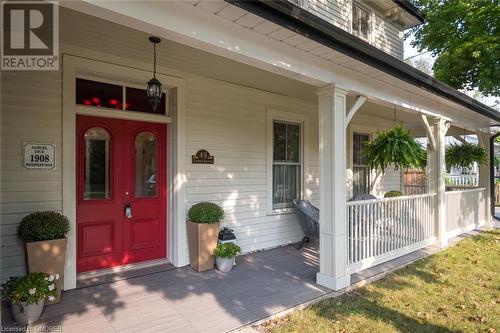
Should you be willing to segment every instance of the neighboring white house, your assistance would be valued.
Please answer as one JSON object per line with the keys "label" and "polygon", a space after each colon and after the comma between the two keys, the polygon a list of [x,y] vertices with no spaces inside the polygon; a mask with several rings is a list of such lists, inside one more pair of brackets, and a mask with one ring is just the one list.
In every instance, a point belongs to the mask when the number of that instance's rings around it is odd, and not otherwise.
{"label": "neighboring white house", "polygon": [[[117,266],[170,261],[176,266],[189,265],[186,236],[186,210],[197,201],[212,201],[222,206],[226,214],[222,225],[233,228],[244,253],[297,242],[304,236],[290,202],[296,198],[308,199],[321,209],[320,260],[318,283],[336,289],[345,286],[353,272],[411,251],[437,240],[444,244],[450,233],[489,222],[489,167],[478,168],[480,189],[445,195],[444,160],[445,136],[461,135],[464,131],[478,136],[481,145],[489,146],[490,125],[500,121],[499,113],[402,62],[404,30],[423,22],[423,16],[406,0],[353,1],[349,0],[243,1],[186,0],[182,1],[61,1],[59,9],[59,71],[4,71],[1,80],[1,279],[25,273],[24,246],[15,233],[22,217],[34,211],[53,210],[62,212],[71,219],[65,289],[75,288],[79,273]],[[429,136],[429,194],[365,202],[347,202],[356,193],[371,193],[380,198],[389,190],[402,190],[402,172],[390,169],[384,174],[368,171],[361,155],[362,143],[377,136],[377,131],[390,128],[399,121],[417,136]],[[23,152],[27,143],[54,145],[56,166],[50,169],[25,168]],[[155,113],[148,108],[144,88],[152,76],[153,52],[150,35],[164,39],[157,46],[158,79],[163,85],[165,95]],[[386,239],[377,228],[384,216],[413,225]],[[204,149],[214,157],[214,164],[194,164],[192,156]],[[132,206],[132,219],[124,216],[124,208]]]}

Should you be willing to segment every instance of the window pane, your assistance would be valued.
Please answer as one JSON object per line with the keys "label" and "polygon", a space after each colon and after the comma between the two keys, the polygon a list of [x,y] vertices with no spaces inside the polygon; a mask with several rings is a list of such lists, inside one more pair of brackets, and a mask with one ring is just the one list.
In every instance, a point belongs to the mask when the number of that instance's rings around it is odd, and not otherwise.
{"label": "window pane", "polygon": [[153,197],[157,195],[156,169],[157,161],[156,137],[151,132],[141,132],[136,136],[135,143],[135,197]]}
{"label": "window pane", "polygon": [[280,204],[284,202],[285,184],[284,186],[285,172],[285,166],[283,165],[274,165],[273,168],[273,205],[275,208],[277,204]]}
{"label": "window pane", "polygon": [[123,92],[121,86],[117,85],[82,79],[78,78],[76,80],[76,104],[91,106],[111,108],[122,109]]}
{"label": "window pane", "polygon": [[367,168],[365,167],[361,167],[357,166],[359,167],[353,167],[353,195],[362,194],[368,193],[368,175]]}
{"label": "window pane", "polygon": [[110,137],[106,130],[97,127],[89,129],[84,135],[85,143],[84,166],[84,200],[93,199],[110,199],[110,162],[109,158],[110,144]]}
{"label": "window pane", "polygon": [[369,29],[369,14],[368,12],[364,10],[360,10],[360,24],[359,31],[362,38],[368,39]]}
{"label": "window pane", "polygon": [[300,166],[296,165],[287,165],[285,168],[285,195],[284,202],[290,204],[287,206],[291,207],[293,200],[299,198],[300,190]]}
{"label": "window pane", "polygon": [[283,208],[292,207],[292,201],[300,197],[300,165],[273,165],[273,208]]}
{"label": "window pane", "polygon": [[353,5],[352,23],[352,29],[354,33],[358,33],[359,31],[359,11],[358,7],[354,6]]}
{"label": "window pane", "polygon": [[273,161],[286,161],[286,124],[274,122],[273,125]]}
{"label": "window pane", "polygon": [[353,165],[365,165],[366,163],[363,153],[363,147],[365,143],[369,141],[369,137],[368,135],[360,134],[356,134],[356,132],[353,136]]}
{"label": "window pane", "polygon": [[298,125],[287,124],[287,162],[299,162],[300,156],[300,126]]}
{"label": "window pane", "polygon": [[163,93],[160,101],[155,110],[151,106],[148,101],[147,93],[145,89],[141,89],[126,87],[126,100],[125,109],[131,111],[150,113],[159,114],[165,115],[166,104],[165,102],[167,94]]}

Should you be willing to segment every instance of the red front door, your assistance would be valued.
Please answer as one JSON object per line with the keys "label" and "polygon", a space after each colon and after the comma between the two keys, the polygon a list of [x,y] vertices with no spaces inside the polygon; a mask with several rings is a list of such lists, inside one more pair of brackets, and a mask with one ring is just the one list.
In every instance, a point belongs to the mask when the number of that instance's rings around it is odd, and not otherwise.
{"label": "red front door", "polygon": [[82,116],[77,116],[77,271],[81,272],[166,257],[166,158],[167,154],[166,133],[166,125],[151,123]]}

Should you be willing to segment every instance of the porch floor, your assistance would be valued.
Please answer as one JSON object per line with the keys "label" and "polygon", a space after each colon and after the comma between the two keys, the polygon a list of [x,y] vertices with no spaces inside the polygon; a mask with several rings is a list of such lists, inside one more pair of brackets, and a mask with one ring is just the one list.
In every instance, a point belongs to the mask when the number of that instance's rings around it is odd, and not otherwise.
{"label": "porch floor", "polygon": [[[299,251],[290,246],[254,253],[238,257],[237,264],[229,274],[224,274],[215,270],[199,273],[188,267],[174,269],[167,265],[139,270],[124,275],[116,274],[111,278],[94,281],[95,285],[87,285],[80,283],[80,288],[64,292],[61,303],[46,307],[36,326],[62,326],[62,332],[135,332],[139,331],[158,332],[222,332],[233,330],[299,304],[330,294],[335,295],[331,290],[315,284],[315,275],[318,270],[318,244],[312,244]],[[431,246],[353,275],[350,280],[352,284],[359,283],[385,272],[404,265],[414,260],[437,251],[437,247]],[[2,327],[14,326],[7,303],[2,303]],[[454,238],[450,243],[456,242],[473,232]]]}

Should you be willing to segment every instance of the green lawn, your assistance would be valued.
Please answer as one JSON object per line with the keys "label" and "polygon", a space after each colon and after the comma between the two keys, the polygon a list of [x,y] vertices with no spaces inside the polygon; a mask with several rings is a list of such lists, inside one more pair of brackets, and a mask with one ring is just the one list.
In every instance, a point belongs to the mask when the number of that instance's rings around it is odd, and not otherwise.
{"label": "green lawn", "polygon": [[477,236],[464,240],[457,245],[431,256],[418,261],[380,280],[341,297],[323,301],[302,311],[298,311],[280,320],[267,323],[262,327],[268,332],[315,332],[438,332],[500,332],[500,230],[484,232]]}

